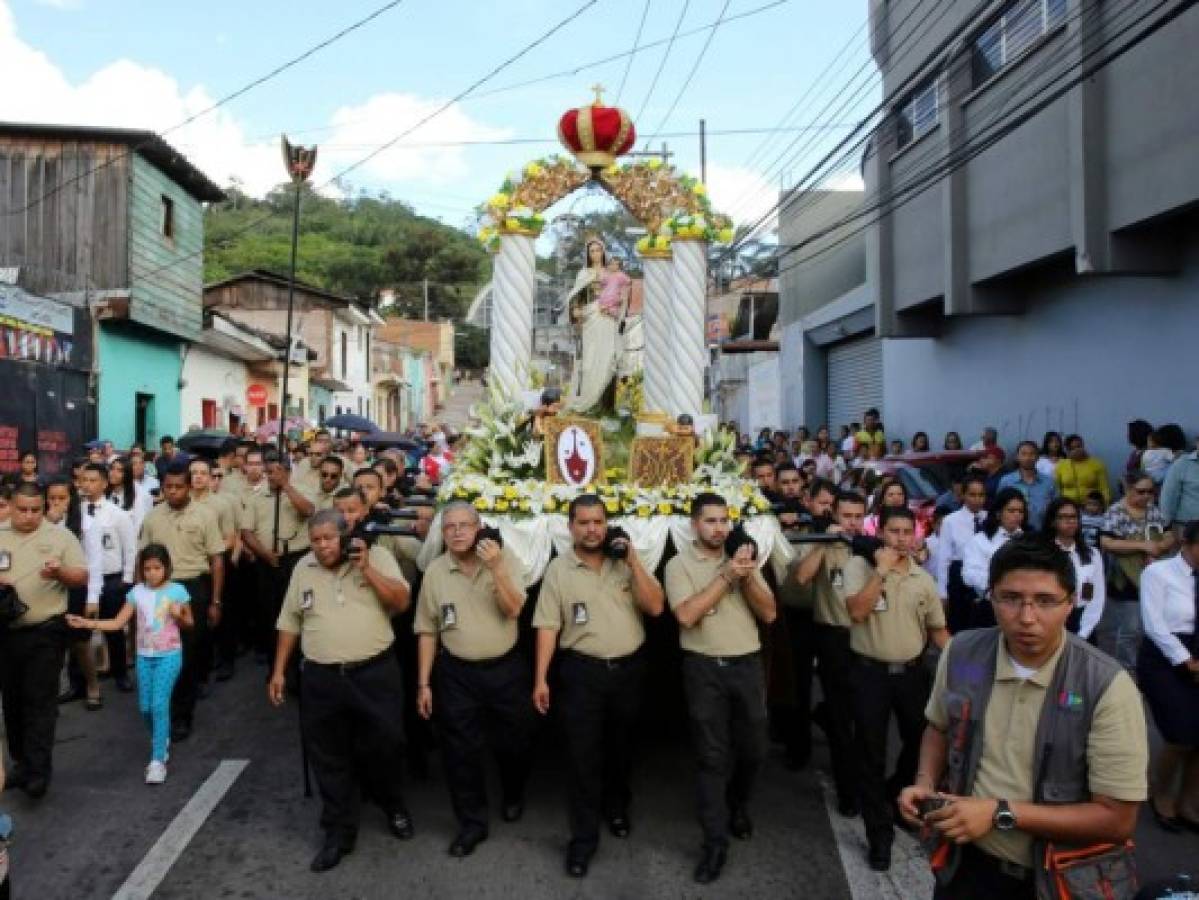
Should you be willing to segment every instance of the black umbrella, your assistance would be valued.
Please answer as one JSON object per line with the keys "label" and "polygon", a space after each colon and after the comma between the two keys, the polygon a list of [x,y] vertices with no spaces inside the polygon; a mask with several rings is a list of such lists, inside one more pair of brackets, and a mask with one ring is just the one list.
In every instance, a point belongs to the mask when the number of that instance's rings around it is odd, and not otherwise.
{"label": "black umbrella", "polygon": [[359,415],[347,413],[343,413],[326,418],[323,423],[324,427],[372,434],[379,431],[378,427],[368,419]]}
{"label": "black umbrella", "polygon": [[216,456],[227,442],[236,440],[230,432],[221,429],[210,428],[190,432],[180,437],[176,444],[180,449],[195,454]]}
{"label": "black umbrella", "polygon": [[425,448],[422,442],[415,441],[409,437],[398,432],[391,432],[377,431],[363,437],[360,442],[365,446],[375,448],[397,447],[410,454],[422,454]]}

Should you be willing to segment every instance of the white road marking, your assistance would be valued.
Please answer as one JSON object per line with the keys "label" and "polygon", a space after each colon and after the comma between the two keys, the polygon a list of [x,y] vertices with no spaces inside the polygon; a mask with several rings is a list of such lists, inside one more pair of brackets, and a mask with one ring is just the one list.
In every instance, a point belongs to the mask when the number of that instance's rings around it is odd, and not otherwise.
{"label": "white road marking", "polygon": [[861,817],[847,818],[838,814],[835,792],[829,782],[823,781],[825,804],[840,857],[853,900],[909,900],[932,897],[934,881],[927,859],[917,841],[903,830],[896,828],[891,867],[887,873],[874,872],[869,866],[867,859],[867,842]]}
{"label": "white road marking", "polygon": [[172,821],[124,883],[113,896],[113,900],[145,900],[150,897],[230,788],[248,764],[249,760],[223,760]]}

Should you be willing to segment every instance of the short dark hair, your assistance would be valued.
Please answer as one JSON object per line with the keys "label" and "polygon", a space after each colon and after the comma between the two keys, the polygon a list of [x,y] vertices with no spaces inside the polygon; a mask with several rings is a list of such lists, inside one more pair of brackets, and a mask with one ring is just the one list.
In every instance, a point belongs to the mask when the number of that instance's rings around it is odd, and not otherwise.
{"label": "short dark hair", "polygon": [[345,487],[336,491],[333,496],[335,500],[346,499],[350,497],[356,497],[366,503],[365,497],[360,490],[352,487]]}
{"label": "short dark hair", "polygon": [[260,445],[246,443],[242,445],[247,447],[246,457],[248,460],[250,456],[255,455],[263,458],[265,463],[265,451]]}
{"label": "short dark hair", "polygon": [[810,498],[814,498],[818,496],[822,493],[830,493],[835,499],[838,494],[838,488],[832,481],[822,478],[815,478],[809,486],[807,493]]}
{"label": "short dark hair", "polygon": [[868,409],[863,413],[863,417],[870,416],[877,418],[879,417],[879,409],[872,407]]}
{"label": "short dark hair", "polygon": [[190,461],[174,461],[168,465],[162,474],[164,480],[168,477],[180,477],[187,480],[189,476],[189,469]]}
{"label": "short dark hair", "polygon": [[987,489],[987,478],[976,473],[968,474],[962,479],[962,488],[964,493],[968,489],[970,485],[976,483],[982,486],[985,492]]}
{"label": "short dark hair", "polygon": [[1154,430],[1152,424],[1143,419],[1136,419],[1129,422],[1127,428],[1127,433],[1128,441],[1139,448],[1145,446],[1149,436]]}
{"label": "short dark hair", "polygon": [[568,506],[568,521],[574,522],[578,510],[589,508],[600,508],[603,512],[606,520],[607,514],[607,509],[600,497],[594,494],[580,494],[571,500]]}
{"label": "short dark hair", "polygon": [[205,457],[199,456],[195,456],[187,461],[187,466],[189,470],[192,465],[198,463],[202,465],[211,473],[213,468],[212,462]]}
{"label": "short dark hair", "polygon": [[384,484],[382,476],[377,470],[371,467],[364,467],[355,471],[351,478],[352,482],[357,480],[360,476],[367,475],[378,479],[381,488]]}
{"label": "short dark hair", "polygon": [[344,462],[340,457],[330,454],[321,459],[318,468],[327,464],[335,465],[339,472],[344,472]]}
{"label": "short dark hair", "polygon": [[753,460],[751,468],[756,469],[764,466],[769,467],[773,470],[775,465],[768,457],[761,455],[757,455]]}
{"label": "short dark hair", "polygon": [[159,443],[160,447],[165,445],[169,443],[174,445],[175,441],[173,436],[169,435],[165,435],[160,438]]}
{"label": "short dark hair", "polygon": [[794,471],[799,472],[798,468],[793,461],[786,461],[776,465],[775,467],[776,477],[786,471]]}
{"label": "short dark hair", "polygon": [[1007,487],[997,492],[990,504],[987,518],[983,526],[983,531],[989,538],[993,537],[1000,527],[1000,516],[1003,509],[1011,502],[1018,501],[1024,510],[1020,526],[1022,531],[1028,531],[1029,525],[1029,510],[1028,501],[1024,493],[1016,487]]}
{"label": "short dark hair", "polygon": [[[22,496],[35,496],[45,500],[45,494],[42,488],[35,482],[21,482],[13,489],[12,496],[14,498]],[[69,482],[65,479],[61,479],[60,483],[69,486]],[[50,483],[45,486],[48,488]]]}
{"label": "short dark hair", "polygon": [[1031,447],[1035,453],[1040,453],[1040,447],[1035,441],[1029,440],[1023,440],[1018,444],[1016,449],[1018,454],[1020,449],[1024,448],[1026,446]]}
{"label": "short dark hair", "polygon": [[914,513],[906,506],[898,507],[883,507],[880,512],[879,517],[879,528],[882,529],[893,519],[905,519],[915,525],[916,518]]}
{"label": "short dark hair", "polygon": [[1068,555],[1057,546],[1026,536],[1008,542],[995,552],[990,563],[988,583],[989,589],[993,590],[996,584],[1009,573],[1017,571],[1038,571],[1054,575],[1061,586],[1072,595],[1077,591],[1077,579],[1073,563]]}
{"label": "short dark hair", "polygon": [[104,464],[96,462],[86,462],[81,468],[83,472],[96,472],[106,479],[108,474],[108,468]]}
{"label": "short dark hair", "polygon": [[698,494],[692,499],[691,506],[691,519],[698,519],[702,514],[703,509],[707,506],[719,506],[727,509],[728,504],[724,497],[714,492],[706,491]]}
{"label": "short dark hair", "polygon": [[837,493],[835,501],[835,506],[839,506],[845,504],[853,504],[865,507],[866,503],[866,499],[860,493],[850,490],[842,490]]}

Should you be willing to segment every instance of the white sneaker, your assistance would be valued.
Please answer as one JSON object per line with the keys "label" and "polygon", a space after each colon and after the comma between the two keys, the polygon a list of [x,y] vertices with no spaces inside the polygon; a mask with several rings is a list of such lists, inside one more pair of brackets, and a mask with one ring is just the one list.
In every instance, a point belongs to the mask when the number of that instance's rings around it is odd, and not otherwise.
{"label": "white sneaker", "polygon": [[162,784],[165,782],[167,775],[166,765],[162,762],[157,760],[152,760],[146,768],[145,780],[146,784]]}

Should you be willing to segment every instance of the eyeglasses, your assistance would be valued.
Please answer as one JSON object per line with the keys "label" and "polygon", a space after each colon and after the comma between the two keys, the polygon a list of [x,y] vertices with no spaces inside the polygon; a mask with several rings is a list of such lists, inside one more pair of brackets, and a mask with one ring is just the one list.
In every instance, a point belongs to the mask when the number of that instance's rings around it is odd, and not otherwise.
{"label": "eyeglasses", "polygon": [[998,594],[991,593],[991,601],[996,607],[1007,612],[1016,612],[1021,611],[1025,605],[1032,606],[1037,612],[1047,612],[1057,609],[1072,599],[1070,595],[1056,597],[1052,595],[1039,594],[1029,598],[1019,594],[1002,592]]}
{"label": "eyeglasses", "polygon": [[214,479],[219,480],[224,478],[224,474],[219,472],[215,472],[210,476]]}

